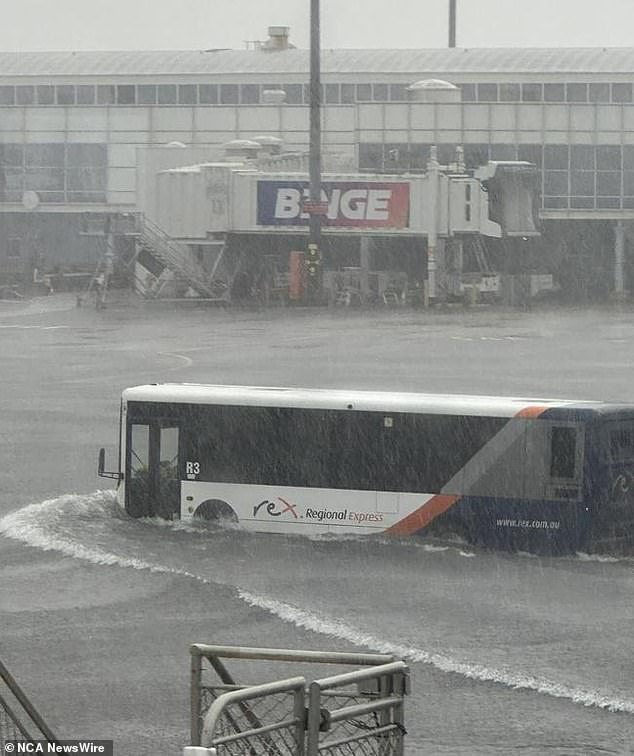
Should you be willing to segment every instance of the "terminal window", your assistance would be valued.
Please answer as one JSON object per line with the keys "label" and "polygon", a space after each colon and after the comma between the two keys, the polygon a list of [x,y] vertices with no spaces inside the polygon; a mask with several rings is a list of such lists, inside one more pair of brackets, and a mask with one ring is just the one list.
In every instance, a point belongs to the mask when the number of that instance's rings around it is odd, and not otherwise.
{"label": "terminal window", "polygon": [[176,85],[170,84],[164,84],[158,86],[158,104],[177,104],[177,89]]}
{"label": "terminal window", "polygon": [[389,84],[390,101],[407,101],[407,86],[404,84]]}
{"label": "terminal window", "polygon": [[121,105],[130,105],[135,104],[136,100],[136,93],[134,85],[117,85],[117,103]]}
{"label": "terminal window", "polygon": [[199,100],[201,104],[218,104],[218,84],[199,84]]}
{"label": "terminal window", "polygon": [[76,98],[77,104],[81,104],[92,105],[95,103],[95,87],[91,85],[79,85],[76,89]]}
{"label": "terminal window", "polygon": [[477,84],[477,97],[478,101],[483,102],[493,102],[498,100],[498,84]]}
{"label": "terminal window", "polygon": [[595,166],[595,149],[593,145],[572,145],[570,153],[570,163],[572,169],[588,171],[589,170],[594,170]]}
{"label": "terminal window", "polygon": [[256,104],[260,102],[260,89],[259,85],[255,84],[245,84],[241,86],[241,102],[244,104]]}
{"label": "terminal window", "polygon": [[157,101],[157,90],[156,85],[137,85],[137,103],[144,105],[154,105]]}
{"label": "terminal window", "polygon": [[0,105],[13,105],[15,102],[15,88],[12,86],[0,86]]}
{"label": "terminal window", "polygon": [[[267,84],[168,84],[152,83],[135,85],[122,83],[113,85],[96,85],[77,84],[0,86],[0,106],[96,104],[101,105],[162,105],[229,104],[259,104],[261,90],[271,87]],[[475,83],[458,82],[463,103],[476,102],[617,103],[631,103],[633,99],[633,84],[629,82],[486,82]],[[324,101],[329,103],[376,102],[404,102],[408,100],[406,83],[368,82],[355,84],[330,82],[324,92]],[[282,87],[287,93],[286,102],[293,104],[309,103],[309,96],[301,97],[302,84],[287,84]]]}
{"label": "terminal window", "polygon": [[371,84],[357,84],[356,89],[356,97],[357,101],[362,102],[366,102],[371,100]]}
{"label": "terminal window", "polygon": [[588,102],[588,85],[584,83],[570,83],[566,85],[566,102]]}
{"label": "terminal window", "polygon": [[340,101],[340,85],[336,84],[325,84],[325,102],[328,104],[338,104]]}
{"label": "terminal window", "polygon": [[302,84],[286,84],[282,87],[286,94],[285,102],[291,104],[302,104]]}
{"label": "terminal window", "polygon": [[544,167],[547,169],[568,169],[568,145],[544,145]]}
{"label": "terminal window", "polygon": [[29,105],[34,104],[35,100],[35,88],[32,86],[16,86],[16,104],[21,105]]}
{"label": "terminal window", "polygon": [[621,147],[618,145],[599,145],[597,148],[597,166],[598,170],[621,170]]}
{"label": "terminal window", "polygon": [[106,105],[107,104],[115,104],[115,87],[111,85],[98,85],[97,88],[97,100],[98,104]]}
{"label": "terminal window", "polygon": [[607,83],[590,83],[589,88],[589,100],[592,102],[610,102],[610,85]]}
{"label": "terminal window", "polygon": [[57,93],[57,105],[71,105],[75,104],[75,87],[71,85],[61,85],[56,87]]}
{"label": "terminal window", "polygon": [[542,84],[538,83],[527,83],[522,85],[522,100],[526,102],[537,102],[541,101],[543,97],[542,90]]}
{"label": "terminal window", "polygon": [[15,145],[5,144],[0,150],[0,200],[7,202],[20,202],[24,191],[29,190],[36,191],[41,203],[104,203],[107,183],[107,146],[103,144],[78,144],[46,143],[42,144]]}
{"label": "terminal window", "polygon": [[571,171],[571,194],[584,197],[593,197],[595,193],[595,173],[592,171]]}
{"label": "terminal window", "polygon": [[55,100],[55,88],[52,86],[46,85],[37,86],[36,93],[37,91],[37,105],[50,105],[54,104]]}
{"label": "terminal window", "polygon": [[565,102],[565,85],[562,83],[544,83],[544,102]]}
{"label": "terminal window", "polygon": [[388,102],[388,84],[380,84],[378,83],[373,85],[373,101]]}
{"label": "terminal window", "polygon": [[196,104],[197,100],[197,89],[196,85],[184,84],[186,85],[178,85],[178,98],[179,104],[183,104],[190,105]]}
{"label": "terminal window", "polygon": [[612,101],[616,103],[627,103],[632,102],[633,88],[631,83],[613,83],[611,87],[612,89]]}
{"label": "terminal window", "polygon": [[507,102],[516,102],[520,100],[520,85],[511,83],[503,83],[499,85],[499,95],[500,101]]}
{"label": "terminal window", "polygon": [[239,100],[239,88],[237,84],[222,84],[220,87],[220,104],[238,104]]}

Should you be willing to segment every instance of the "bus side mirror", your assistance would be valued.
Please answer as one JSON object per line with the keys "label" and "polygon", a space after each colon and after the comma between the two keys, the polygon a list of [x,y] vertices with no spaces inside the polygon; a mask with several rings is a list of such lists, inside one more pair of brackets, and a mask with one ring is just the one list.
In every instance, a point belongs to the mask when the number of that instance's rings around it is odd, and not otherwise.
{"label": "bus side mirror", "polygon": [[105,466],[105,448],[100,448],[98,456],[98,475],[101,477],[119,480],[123,479],[123,474],[119,472],[107,472],[104,470]]}

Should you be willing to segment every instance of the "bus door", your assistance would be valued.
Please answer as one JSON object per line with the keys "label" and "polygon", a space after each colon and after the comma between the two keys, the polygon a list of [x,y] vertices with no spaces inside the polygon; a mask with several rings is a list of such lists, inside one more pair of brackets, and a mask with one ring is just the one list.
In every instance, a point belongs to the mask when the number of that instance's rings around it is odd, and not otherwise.
{"label": "bus door", "polygon": [[128,428],[127,450],[126,501],[126,509],[133,517],[159,517],[170,519],[177,517],[180,510],[180,501],[179,428],[174,422],[160,420],[152,420],[146,423],[131,423]]}

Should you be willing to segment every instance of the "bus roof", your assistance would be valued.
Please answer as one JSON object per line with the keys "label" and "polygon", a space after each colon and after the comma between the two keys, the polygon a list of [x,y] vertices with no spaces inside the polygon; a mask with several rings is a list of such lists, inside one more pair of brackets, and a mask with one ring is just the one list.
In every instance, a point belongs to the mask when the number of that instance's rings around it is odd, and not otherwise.
{"label": "bus roof", "polygon": [[578,401],[551,399],[394,392],[361,390],[323,389],[284,387],[267,387],[168,383],[138,386],[124,390],[122,397],[124,402],[145,402],[247,406],[281,407],[313,409],[342,409],[501,417],[534,416],[545,410],[559,408],[602,411],[624,407],[595,401]]}

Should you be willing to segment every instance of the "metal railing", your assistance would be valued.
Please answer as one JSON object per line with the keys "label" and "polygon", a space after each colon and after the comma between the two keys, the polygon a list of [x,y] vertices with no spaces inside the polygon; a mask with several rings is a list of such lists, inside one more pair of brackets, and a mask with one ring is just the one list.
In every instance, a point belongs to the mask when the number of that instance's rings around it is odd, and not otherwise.
{"label": "metal railing", "polygon": [[203,721],[202,745],[216,748],[217,752],[237,756],[255,751],[260,754],[274,754],[278,756],[303,753],[302,745],[304,740],[305,718],[305,677],[298,677],[276,682],[253,686],[222,694],[213,703]]}
{"label": "metal railing", "polygon": [[[409,691],[408,669],[403,661],[397,661],[367,670],[362,670],[314,681],[309,688],[307,739],[307,754],[353,754],[360,756],[401,756],[403,752],[403,740],[406,733],[404,725],[404,697]],[[357,694],[349,697],[345,705],[335,708],[331,703],[347,695],[340,690],[353,684],[357,685]],[[366,701],[358,702],[363,696],[368,696]]]}
{"label": "metal railing", "polygon": [[[387,655],[215,646],[196,644],[191,647],[191,745],[221,756],[317,756],[322,753],[337,756],[402,756],[404,737],[404,697],[408,693],[409,673],[406,664]],[[226,659],[266,662],[299,663],[312,666],[331,665],[367,667],[315,680],[309,686],[304,675],[256,685],[239,684],[224,665]],[[218,679],[211,684],[206,681],[205,675],[212,670]],[[185,753],[196,753],[194,747]]]}
{"label": "metal railing", "polygon": [[30,741],[38,739],[56,743],[57,739],[4,664],[0,660],[0,678],[2,682],[0,696],[0,752],[4,754],[6,744],[10,741]]}

